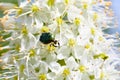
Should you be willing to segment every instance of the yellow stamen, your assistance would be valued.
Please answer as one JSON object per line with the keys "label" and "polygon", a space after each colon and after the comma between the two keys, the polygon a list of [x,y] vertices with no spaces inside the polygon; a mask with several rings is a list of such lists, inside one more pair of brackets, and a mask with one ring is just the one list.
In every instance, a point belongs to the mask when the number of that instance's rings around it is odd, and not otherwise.
{"label": "yellow stamen", "polygon": [[99,14],[95,13],[93,15],[93,19],[95,22],[98,18],[98,15]]}
{"label": "yellow stamen", "polygon": [[95,28],[91,28],[91,34],[94,35],[95,35]]}
{"label": "yellow stamen", "polygon": [[79,68],[80,72],[85,72],[86,68],[84,65],[81,65]]}
{"label": "yellow stamen", "polygon": [[100,75],[100,79],[103,79],[104,77],[105,76],[103,72],[101,72]]}
{"label": "yellow stamen", "polygon": [[62,25],[63,21],[61,17],[60,17],[56,19],[58,25]]}
{"label": "yellow stamen", "polygon": [[85,47],[87,49],[91,48],[90,47],[90,44],[86,44]]}
{"label": "yellow stamen", "polygon": [[78,26],[80,25],[80,19],[79,18],[75,18],[74,23],[77,27]]}
{"label": "yellow stamen", "polygon": [[41,32],[49,32],[50,29],[48,27],[44,26],[41,28]]}
{"label": "yellow stamen", "polygon": [[35,5],[32,5],[32,9],[31,7],[32,11],[33,12],[38,12],[39,11],[39,7]]}
{"label": "yellow stamen", "polygon": [[70,38],[68,41],[68,45],[72,47],[74,46],[76,42],[75,41],[74,39]]}
{"label": "yellow stamen", "polygon": [[54,46],[50,44],[47,46],[47,50],[50,52],[55,50],[55,46]]}
{"label": "yellow stamen", "polygon": [[47,6],[54,6],[55,2],[55,0],[48,0],[47,4],[49,5]]}
{"label": "yellow stamen", "polygon": [[34,49],[32,49],[29,51],[29,55],[30,57],[35,56],[36,53]]}
{"label": "yellow stamen", "polygon": [[67,67],[65,70],[64,68],[63,74],[65,77],[69,75],[70,73],[70,71]]}
{"label": "yellow stamen", "polygon": [[65,5],[68,5],[69,4],[69,0],[64,0]]}
{"label": "yellow stamen", "polygon": [[29,33],[28,32],[27,29],[24,25],[21,32],[23,32],[21,33],[25,35]]}
{"label": "yellow stamen", "polygon": [[39,80],[47,80],[46,74],[42,74],[39,76]]}
{"label": "yellow stamen", "polygon": [[83,3],[83,7],[82,5],[83,9],[87,9],[88,8],[88,4],[87,3]]}
{"label": "yellow stamen", "polygon": [[18,8],[17,11],[18,16],[19,15],[22,14],[23,10],[22,8]]}

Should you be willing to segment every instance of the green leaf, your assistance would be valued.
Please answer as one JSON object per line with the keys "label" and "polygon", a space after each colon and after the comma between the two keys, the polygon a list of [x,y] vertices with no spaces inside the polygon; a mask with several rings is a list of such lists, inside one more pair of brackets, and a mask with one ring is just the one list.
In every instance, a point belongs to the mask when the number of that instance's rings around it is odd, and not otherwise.
{"label": "green leaf", "polygon": [[10,42],[8,41],[1,41],[0,43],[0,47],[3,47],[9,45]]}
{"label": "green leaf", "polygon": [[65,61],[64,60],[64,59],[56,61],[62,66],[66,65]]}
{"label": "green leaf", "polygon": [[3,34],[3,39],[5,39],[11,37],[12,33],[7,33]]}
{"label": "green leaf", "polygon": [[2,55],[10,50],[9,48],[5,49],[1,49],[0,52],[0,56],[2,56]]}
{"label": "green leaf", "polygon": [[2,2],[13,3],[17,5],[18,5],[18,0],[0,0],[0,2]]}

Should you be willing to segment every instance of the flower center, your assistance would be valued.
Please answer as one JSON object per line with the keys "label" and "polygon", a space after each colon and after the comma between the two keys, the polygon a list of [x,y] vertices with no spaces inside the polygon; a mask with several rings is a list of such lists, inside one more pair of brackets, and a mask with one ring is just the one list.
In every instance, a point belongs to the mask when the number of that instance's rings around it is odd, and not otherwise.
{"label": "flower center", "polygon": [[68,5],[69,4],[69,0],[64,0],[65,5]]}
{"label": "flower center", "polygon": [[55,2],[55,0],[48,0],[47,4],[49,5],[47,6],[54,6]]}
{"label": "flower center", "polygon": [[95,29],[93,28],[91,28],[91,34],[94,35],[95,35]]}
{"label": "flower center", "polygon": [[100,79],[103,79],[104,77],[105,76],[103,72],[101,72],[100,75]]}
{"label": "flower center", "polygon": [[86,3],[83,4],[83,9],[87,9],[88,8],[88,4]]}
{"label": "flower center", "polygon": [[39,11],[39,7],[35,5],[33,5],[32,8],[32,12],[38,12]]}
{"label": "flower center", "polygon": [[80,23],[80,19],[79,18],[75,18],[74,23],[76,26],[79,26]]}
{"label": "flower center", "polygon": [[28,33],[27,29],[24,25],[21,32],[23,33],[21,34],[27,35]]}
{"label": "flower center", "polygon": [[22,14],[23,10],[22,8],[18,8],[17,11],[18,16],[19,15]]}
{"label": "flower center", "polygon": [[63,21],[61,17],[60,17],[56,19],[58,25],[62,25]]}
{"label": "flower center", "polygon": [[55,46],[54,46],[50,44],[47,46],[47,50],[50,52],[55,50]]}
{"label": "flower center", "polygon": [[45,78],[47,78],[45,74],[41,74],[39,77],[39,80],[48,80]]}
{"label": "flower center", "polygon": [[98,17],[98,15],[99,14],[95,13],[93,15],[93,20],[96,21]]}
{"label": "flower center", "polygon": [[70,71],[67,67],[65,70],[64,68],[63,74],[65,77],[69,75],[70,73]]}
{"label": "flower center", "polygon": [[68,40],[68,45],[72,47],[74,46],[76,42],[75,41],[75,40],[71,38],[71,39]]}
{"label": "flower center", "polygon": [[79,68],[80,72],[85,72],[86,68],[84,65],[81,65]]}
{"label": "flower center", "polygon": [[91,48],[90,47],[90,44],[86,44],[85,47],[87,49]]}
{"label": "flower center", "polygon": [[35,51],[36,50],[32,49],[29,51],[29,55],[30,57],[35,56]]}
{"label": "flower center", "polygon": [[44,25],[41,29],[41,32],[49,32],[49,28],[45,26]]}

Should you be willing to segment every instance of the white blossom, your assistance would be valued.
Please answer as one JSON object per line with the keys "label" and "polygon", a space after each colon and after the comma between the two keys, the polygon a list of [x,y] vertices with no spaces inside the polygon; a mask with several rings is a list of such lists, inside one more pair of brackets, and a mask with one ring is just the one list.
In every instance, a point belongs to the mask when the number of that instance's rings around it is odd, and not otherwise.
{"label": "white blossom", "polygon": [[1,21],[7,31],[12,33],[10,37],[10,43],[6,46],[12,49],[5,53],[2,58],[1,56],[2,61],[5,65],[4,69],[10,69],[1,75],[0,74],[0,79],[4,79],[21,80],[120,80],[120,71],[119,69],[120,65],[118,65],[120,62],[119,56],[115,52],[114,48],[117,49],[117,47],[113,44],[118,40],[111,33],[111,35],[104,33],[103,29],[104,30],[113,26],[114,22],[111,21],[114,20],[114,17],[107,14],[111,10],[109,6],[110,6],[110,2],[105,0],[25,0],[23,1],[21,0],[18,7],[8,10],[6,15],[1,19]]}

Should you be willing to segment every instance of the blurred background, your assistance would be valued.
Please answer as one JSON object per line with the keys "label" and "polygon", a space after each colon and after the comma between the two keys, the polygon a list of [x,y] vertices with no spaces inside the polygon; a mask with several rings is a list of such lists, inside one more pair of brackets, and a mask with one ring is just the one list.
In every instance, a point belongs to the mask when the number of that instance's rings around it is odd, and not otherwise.
{"label": "blurred background", "polygon": [[[18,1],[17,3],[18,0],[0,0],[0,3],[4,2],[9,3],[15,3],[13,4],[18,5]],[[4,16],[3,15],[3,12],[0,7],[0,17]]]}
{"label": "blurred background", "polygon": [[118,22],[118,27],[117,25],[116,31],[120,33],[120,0],[111,0],[112,2],[112,6],[111,6],[114,12],[115,16],[115,18],[116,18]]}

